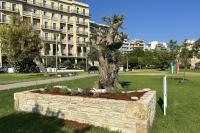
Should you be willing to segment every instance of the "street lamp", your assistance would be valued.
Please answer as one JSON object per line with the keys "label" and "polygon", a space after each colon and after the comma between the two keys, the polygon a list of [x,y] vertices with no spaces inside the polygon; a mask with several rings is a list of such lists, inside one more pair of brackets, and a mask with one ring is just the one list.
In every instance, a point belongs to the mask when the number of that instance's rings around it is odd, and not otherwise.
{"label": "street lamp", "polygon": [[58,53],[57,49],[58,45],[58,35],[56,33],[56,76],[57,74],[58,62]]}

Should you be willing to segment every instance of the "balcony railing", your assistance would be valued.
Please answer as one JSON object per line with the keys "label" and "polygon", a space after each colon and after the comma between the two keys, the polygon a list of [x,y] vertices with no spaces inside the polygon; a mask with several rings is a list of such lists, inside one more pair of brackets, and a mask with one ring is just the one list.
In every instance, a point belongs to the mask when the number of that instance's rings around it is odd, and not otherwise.
{"label": "balcony railing", "polygon": [[61,40],[62,44],[67,44],[67,40],[65,39],[63,39]]}
{"label": "balcony railing", "polygon": [[60,28],[52,26],[48,26],[42,25],[42,28],[47,30],[60,31]]}
{"label": "balcony railing", "polygon": [[77,41],[77,45],[86,45],[86,42],[82,41]]}
{"label": "balcony railing", "polygon": [[68,45],[73,45],[73,41],[69,40],[68,43]]}
{"label": "balcony railing", "polygon": [[0,19],[0,23],[1,23],[5,24],[9,22],[5,19]]}
{"label": "balcony railing", "polygon": [[73,31],[72,30],[68,30],[68,32],[67,33],[71,35],[73,35]]}
{"label": "balcony railing", "polygon": [[19,10],[16,8],[5,6],[0,6],[0,10],[3,11],[7,11],[17,13],[19,13]]}
{"label": "balcony railing", "polygon": [[83,35],[87,36],[88,34],[88,32],[77,30],[77,34],[82,35]]}
{"label": "balcony railing", "polygon": [[88,26],[88,23],[84,22],[79,22],[81,21],[77,22],[79,21],[75,22],[80,25],[87,26]]}
{"label": "balcony railing", "polygon": [[66,8],[62,7],[64,8],[59,7],[56,5],[53,6],[42,2],[37,2],[30,0],[16,0],[30,5],[32,5],[37,6],[50,9],[59,11],[69,13],[71,12]]}
{"label": "balcony railing", "polygon": [[84,16],[88,16],[89,18],[90,14],[89,13],[80,11],[75,10],[71,10],[71,14],[72,13]]}
{"label": "balcony railing", "polygon": [[[53,37],[43,37],[44,42],[45,41],[52,42],[56,42],[56,39]],[[60,39],[58,37],[57,42],[60,42]]]}
{"label": "balcony railing", "polygon": [[33,28],[37,30],[40,30],[41,27],[38,25],[33,25]]}
{"label": "balcony railing", "polygon": [[67,33],[67,32],[66,28],[64,28],[59,30],[63,33]]}
{"label": "balcony railing", "polygon": [[73,21],[68,21],[67,23],[71,25],[73,25]]}

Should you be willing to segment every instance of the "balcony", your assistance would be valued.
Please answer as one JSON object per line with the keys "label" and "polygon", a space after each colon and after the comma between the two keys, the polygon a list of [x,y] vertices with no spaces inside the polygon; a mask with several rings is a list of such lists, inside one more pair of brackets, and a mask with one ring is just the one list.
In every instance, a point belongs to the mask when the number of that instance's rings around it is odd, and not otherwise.
{"label": "balcony", "polygon": [[66,32],[70,35],[73,35],[73,31],[72,30],[68,30],[68,32]]}
{"label": "balcony", "polygon": [[77,34],[80,35],[88,36],[88,32],[77,30]]}
{"label": "balcony", "polygon": [[49,19],[49,16],[43,15],[43,17],[42,15],[43,19]]}
{"label": "balcony", "polygon": [[67,44],[67,40],[66,39],[62,39],[61,42],[63,44]]}
{"label": "balcony", "polygon": [[84,22],[79,22],[81,21],[77,22],[79,21],[75,22],[79,25],[86,26],[88,26],[88,23]]}
{"label": "balcony", "polygon": [[48,26],[42,25],[42,29],[46,30],[59,31],[60,31],[60,28],[52,26]]}
{"label": "balcony", "polygon": [[67,22],[69,25],[73,25],[73,21],[69,21]]}
{"label": "balcony", "polygon": [[71,14],[72,13],[83,16],[90,17],[90,14],[85,12],[75,10],[71,10]]}
{"label": "balcony", "polygon": [[82,41],[77,41],[77,45],[86,45],[86,42]]}
{"label": "balcony", "polygon": [[23,11],[23,15],[26,16],[31,16],[32,12],[30,11]]}
{"label": "balcony", "polygon": [[5,19],[0,19],[0,24],[7,24],[9,22]]}
{"label": "balcony", "polygon": [[19,13],[19,10],[16,8],[14,8],[6,6],[5,7],[3,6],[4,7],[0,6],[0,11],[6,11],[15,13]]}
{"label": "balcony", "polygon": [[[55,44],[56,40],[56,39],[52,37],[43,37],[43,41],[50,42],[54,42]],[[57,42],[60,42],[60,39],[58,37]]]}
{"label": "balcony", "polygon": [[68,41],[68,45],[73,45],[73,41],[69,40]]}
{"label": "balcony", "polygon": [[54,6],[41,2],[37,2],[30,0],[18,0],[16,1],[22,2],[29,5],[32,5],[40,7],[47,8],[53,10],[59,11],[67,13],[71,13],[70,12],[68,9],[59,7],[55,5]]}
{"label": "balcony", "polygon": [[36,30],[40,30],[42,28],[38,25],[33,25],[33,28]]}
{"label": "balcony", "polygon": [[66,28],[62,28],[64,29],[60,29],[61,33],[67,33],[67,32]]}
{"label": "balcony", "polygon": [[32,13],[33,15],[33,17],[40,18],[40,14],[38,13]]}

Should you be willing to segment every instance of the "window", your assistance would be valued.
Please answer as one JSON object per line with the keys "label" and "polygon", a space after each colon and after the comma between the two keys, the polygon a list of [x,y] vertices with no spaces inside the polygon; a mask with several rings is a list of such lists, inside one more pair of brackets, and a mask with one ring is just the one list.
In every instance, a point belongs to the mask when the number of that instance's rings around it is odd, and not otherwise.
{"label": "window", "polygon": [[51,2],[51,8],[54,8],[54,2]]}
{"label": "window", "polygon": [[61,21],[63,19],[63,15],[61,15],[60,19],[61,17]]}
{"label": "window", "polygon": [[37,10],[35,9],[33,9],[33,13],[36,14],[37,14]]}
{"label": "window", "polygon": [[83,38],[83,42],[85,43],[86,42],[86,38]]}
{"label": "window", "polygon": [[46,0],[43,0],[43,6],[46,6]]}
{"label": "window", "polygon": [[6,22],[6,15],[4,14],[2,14],[2,22]]}
{"label": "window", "polygon": [[57,34],[54,34],[54,40],[57,40]]}
{"label": "window", "polygon": [[63,5],[61,3],[60,8],[60,10],[63,11]]}
{"label": "window", "polygon": [[48,40],[48,33],[45,33],[45,40]]}
{"label": "window", "polygon": [[78,16],[77,19],[77,23],[81,22],[79,21],[80,19]]}
{"label": "window", "polygon": [[36,0],[33,0],[33,4],[36,4]]}
{"label": "window", "polygon": [[52,14],[52,18],[54,18],[55,14],[53,12]]}
{"label": "window", "polygon": [[45,22],[45,28],[48,28],[48,22]]}
{"label": "window", "polygon": [[53,28],[55,31],[56,27],[56,23],[53,23]]}
{"label": "window", "polygon": [[45,12],[44,10],[43,15],[46,16],[47,14],[46,10]]}
{"label": "window", "polygon": [[79,13],[79,8],[77,8],[77,13]]}
{"label": "window", "polygon": [[2,9],[6,9],[6,2],[2,2]]}
{"label": "window", "polygon": [[16,8],[16,4],[12,4],[12,11],[16,11],[17,9]]}
{"label": "window", "polygon": [[77,41],[79,44],[80,40],[80,37],[77,37]]}
{"label": "window", "polygon": [[67,7],[68,12],[70,12],[70,6]]}
{"label": "window", "polygon": [[85,15],[85,9],[83,9],[83,15]]}
{"label": "window", "polygon": [[70,22],[70,16],[68,16],[68,22]]}

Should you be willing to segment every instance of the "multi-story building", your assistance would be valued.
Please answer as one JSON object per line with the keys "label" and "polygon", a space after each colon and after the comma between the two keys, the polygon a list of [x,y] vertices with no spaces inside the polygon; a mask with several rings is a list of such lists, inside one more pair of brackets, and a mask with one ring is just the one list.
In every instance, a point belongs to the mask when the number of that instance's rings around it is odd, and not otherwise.
{"label": "multi-story building", "polygon": [[144,50],[145,43],[144,40],[139,39],[135,39],[131,41],[130,42],[131,48],[133,49],[140,48]]}
{"label": "multi-story building", "polygon": [[124,41],[120,49],[119,49],[122,54],[126,54],[131,52],[133,49],[131,46],[131,45],[130,41],[126,40],[124,40]]}
{"label": "multi-story building", "polygon": [[146,46],[145,44],[144,50],[148,51],[153,50],[167,50],[167,43],[163,42],[156,41],[153,41],[149,42]]}
{"label": "multi-story building", "polygon": [[[90,21],[89,5],[87,4],[78,2],[74,0],[0,0],[0,23],[5,24],[9,22],[9,15],[12,13],[18,14],[24,18],[22,19],[28,19],[32,24],[35,30],[37,30],[41,36],[43,47],[41,51],[41,54],[44,59],[55,57],[56,53],[57,53],[59,60],[62,62],[66,60],[72,60],[75,62],[85,59],[86,55],[87,48],[86,47],[86,43],[89,39],[90,25]],[[56,43],[57,45],[57,52],[56,49]],[[0,60],[1,62],[1,57]]]}

